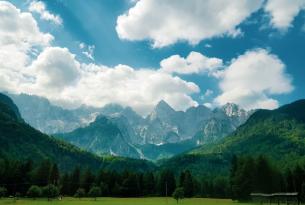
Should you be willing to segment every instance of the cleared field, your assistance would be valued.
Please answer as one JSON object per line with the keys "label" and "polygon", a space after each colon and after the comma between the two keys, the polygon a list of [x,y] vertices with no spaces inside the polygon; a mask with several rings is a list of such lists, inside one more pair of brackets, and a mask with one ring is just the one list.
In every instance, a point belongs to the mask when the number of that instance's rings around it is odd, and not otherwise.
{"label": "cleared field", "polygon": [[[89,205],[93,204],[110,205],[177,205],[176,201],[171,198],[159,198],[154,198],[97,198],[97,200],[85,198],[81,199],[69,198],[65,198],[61,201],[57,200],[47,201],[47,199],[39,199],[35,200],[29,199],[20,199],[15,201],[14,199],[0,199],[0,205],[16,204],[23,205],[45,205],[49,204],[60,205]],[[215,199],[195,198],[190,199],[184,199],[177,204],[185,205],[232,205],[236,204],[240,205],[244,205],[246,204],[234,202],[228,199]]]}

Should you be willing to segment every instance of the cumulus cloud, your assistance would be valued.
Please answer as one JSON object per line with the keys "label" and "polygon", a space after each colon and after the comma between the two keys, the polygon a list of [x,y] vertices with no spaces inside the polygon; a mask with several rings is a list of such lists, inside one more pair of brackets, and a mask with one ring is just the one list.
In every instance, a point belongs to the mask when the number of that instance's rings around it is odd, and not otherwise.
{"label": "cumulus cloud", "polygon": [[222,93],[215,99],[215,103],[222,105],[228,102],[236,103],[247,109],[261,108],[272,109],[278,107],[278,102],[270,96],[272,95],[289,93],[293,90],[292,81],[289,75],[286,74],[285,65],[277,56],[272,54],[263,48],[249,51],[235,59],[233,59],[231,63],[222,73],[219,85]]}
{"label": "cumulus cloud", "polygon": [[194,83],[185,81],[180,78],[156,70],[144,69],[137,69],[124,65],[119,65],[113,68],[101,65],[89,64],[82,64],[82,76],[77,85],[66,90],[64,94],[66,98],[70,98],[81,103],[94,106],[101,106],[111,102],[133,107],[138,112],[145,115],[150,111],[157,102],[163,99],[173,106],[176,110],[183,110],[191,106],[198,105],[190,96],[191,94],[199,92],[199,87]]}
{"label": "cumulus cloud", "polygon": [[223,62],[221,59],[217,58],[210,58],[205,56],[200,53],[196,52],[190,52],[190,54],[185,58],[182,57],[178,55],[174,55],[167,58],[161,61],[160,65],[161,67],[161,71],[169,73],[186,74],[190,74],[207,73],[211,74],[223,66]]}
{"label": "cumulus cloud", "polygon": [[69,52],[68,48],[52,47],[47,47],[44,51],[40,53],[38,57],[32,63],[30,67],[29,65],[28,72],[35,76],[36,84],[39,88],[43,88],[45,92],[50,89],[54,89],[56,92],[68,86],[75,84],[79,76],[79,70],[80,64],[75,60],[75,56]]}
{"label": "cumulus cloud", "polygon": [[18,9],[12,4],[8,2],[4,1],[0,1],[0,65],[1,81],[0,90],[5,88],[9,91],[14,91],[20,89],[25,81],[29,78],[26,73],[24,67],[29,64],[31,59],[30,57],[36,50],[45,48],[45,47],[49,46],[51,41],[53,40],[53,36],[48,33],[44,33],[39,30],[37,23],[33,17],[31,13],[26,12],[22,12]]}
{"label": "cumulus cloud", "polygon": [[242,33],[238,26],[242,22],[254,12],[258,10],[262,4],[263,0],[244,0],[246,1],[234,0],[230,1],[224,0],[208,0],[204,1],[200,0],[181,0],[177,1],[167,0],[139,0],[128,12],[118,17],[117,22],[116,30],[120,38],[133,41],[136,40],[152,40],[153,44],[153,47],[164,47],[175,43],[178,41],[186,41],[192,44],[196,44],[202,40],[214,37],[226,35],[234,37]]}
{"label": "cumulus cloud", "polygon": [[60,16],[59,15],[55,15],[51,13],[46,9],[46,4],[41,1],[32,1],[29,6],[29,11],[34,12],[39,14],[41,19],[52,22],[55,24],[60,25],[62,25],[62,20]]}
{"label": "cumulus cloud", "polygon": [[270,22],[273,27],[278,29],[285,30],[292,26],[292,23],[294,19],[297,15],[302,9],[305,9],[305,0],[268,0],[264,8],[267,13],[269,13],[271,20],[271,22]]}
{"label": "cumulus cloud", "polygon": [[143,115],[147,114],[157,102],[163,99],[173,106],[176,110],[182,110],[198,104],[191,98],[191,94],[200,92],[199,87],[195,84],[182,79],[169,73],[163,72],[158,69],[137,69],[124,65],[120,65],[113,67],[108,67],[103,65],[89,64],[82,64],[76,58],[67,48],[53,47],[50,44],[53,38],[50,34],[41,32],[38,27],[36,22],[31,13],[22,12],[9,2],[0,1],[0,90],[16,93],[25,93],[34,94],[46,97],[52,102],[58,104],[70,107],[76,107],[84,104],[94,106],[102,106],[108,103],[118,103],[123,105],[130,106]]}

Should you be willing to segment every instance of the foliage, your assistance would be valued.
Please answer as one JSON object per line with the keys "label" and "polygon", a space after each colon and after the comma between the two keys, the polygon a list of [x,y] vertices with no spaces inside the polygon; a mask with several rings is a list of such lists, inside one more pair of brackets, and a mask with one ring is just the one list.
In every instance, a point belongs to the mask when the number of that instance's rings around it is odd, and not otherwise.
{"label": "foliage", "polygon": [[178,204],[178,201],[184,198],[184,189],[185,188],[180,187],[176,188],[172,195],[173,197],[177,202]]}
{"label": "foliage", "polygon": [[45,197],[52,198],[54,198],[60,195],[58,194],[60,193],[58,187],[54,186],[56,185],[50,184],[42,188],[42,195]]}
{"label": "foliage", "polygon": [[77,189],[74,195],[74,197],[80,198],[85,197],[86,193],[84,189],[82,188],[78,188],[80,189]]}
{"label": "foliage", "polygon": [[27,196],[35,199],[36,198],[40,197],[42,195],[42,191],[40,187],[36,185],[32,185],[27,192]]}
{"label": "foliage", "polygon": [[93,186],[90,190],[89,189],[88,196],[91,197],[95,198],[95,201],[97,197],[101,196],[102,192],[101,193],[101,188],[97,186]]}
{"label": "foliage", "polygon": [[7,190],[5,187],[0,187],[0,198],[6,196]]}

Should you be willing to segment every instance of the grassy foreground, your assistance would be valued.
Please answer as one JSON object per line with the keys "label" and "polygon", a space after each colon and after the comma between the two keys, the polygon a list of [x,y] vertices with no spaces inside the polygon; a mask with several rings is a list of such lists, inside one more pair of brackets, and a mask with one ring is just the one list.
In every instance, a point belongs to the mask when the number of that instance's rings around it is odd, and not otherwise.
{"label": "grassy foreground", "polygon": [[[177,204],[175,200],[171,198],[162,198],[155,197],[151,198],[98,198],[96,202],[92,199],[85,198],[81,199],[69,198],[65,198],[61,201],[57,200],[47,201],[47,199],[39,199],[35,200],[29,199],[20,199],[16,201],[13,199],[0,199],[0,205],[18,204],[21,205],[48,205],[52,204],[57,205],[89,205],[93,204],[99,205],[97,204],[106,205],[164,205],[175,205]],[[237,204],[240,205],[245,205],[245,204],[234,202],[228,199],[215,199],[195,198],[190,199],[184,199],[181,201],[179,201],[179,204],[186,205],[231,205]]]}

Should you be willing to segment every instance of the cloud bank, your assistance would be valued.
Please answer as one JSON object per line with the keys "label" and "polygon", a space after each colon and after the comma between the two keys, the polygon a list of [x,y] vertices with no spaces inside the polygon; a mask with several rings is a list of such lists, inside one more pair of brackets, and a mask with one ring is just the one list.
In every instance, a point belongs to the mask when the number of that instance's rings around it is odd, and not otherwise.
{"label": "cloud bank", "polygon": [[51,102],[71,108],[79,106],[83,104],[100,107],[108,103],[117,103],[134,108],[138,112],[143,115],[149,113],[156,103],[163,99],[177,110],[184,110],[191,106],[195,106],[199,103],[192,98],[193,94],[200,94],[200,87],[192,82],[183,79],[183,75],[200,74],[218,79],[220,92],[208,90],[200,95],[210,98],[212,94],[216,96],[215,100],[204,103],[209,106],[222,105],[228,102],[234,102],[247,109],[258,108],[274,108],[278,106],[278,101],[272,96],[288,93],[293,90],[292,80],[286,71],[285,64],[275,55],[264,49],[250,50],[226,63],[221,59],[214,57],[209,57],[197,52],[191,52],[185,58],[178,55],[170,56],[160,62],[160,68],[151,69],[135,68],[125,65],[119,65],[112,67],[92,63],[88,64],[80,62],[67,48],[53,47],[51,42],[54,38],[51,34],[42,32],[39,28],[31,13],[22,12],[9,2],[0,1],[0,91],[8,91],[14,93],[25,93],[38,95],[48,98]]}
{"label": "cloud bank", "polygon": [[220,81],[219,86],[222,93],[215,99],[215,104],[223,105],[228,102],[236,103],[247,109],[263,108],[270,109],[278,108],[278,101],[269,96],[288,93],[293,90],[292,81],[291,77],[286,72],[285,65],[276,55],[270,54],[266,49],[257,49],[255,50],[251,50],[231,61],[231,63],[223,72],[220,76]]}
{"label": "cloud bank", "polygon": [[245,19],[260,8],[263,2],[262,0],[247,0],[243,1],[237,0],[233,0],[229,1],[225,0],[180,0],[176,1],[168,0],[140,0],[124,14],[120,15],[117,19],[117,23],[116,30],[120,38],[133,41],[136,40],[151,40],[153,47],[158,48],[174,44],[179,41],[186,41],[191,44],[197,44],[202,40],[225,35],[234,37],[242,33],[238,27]]}

